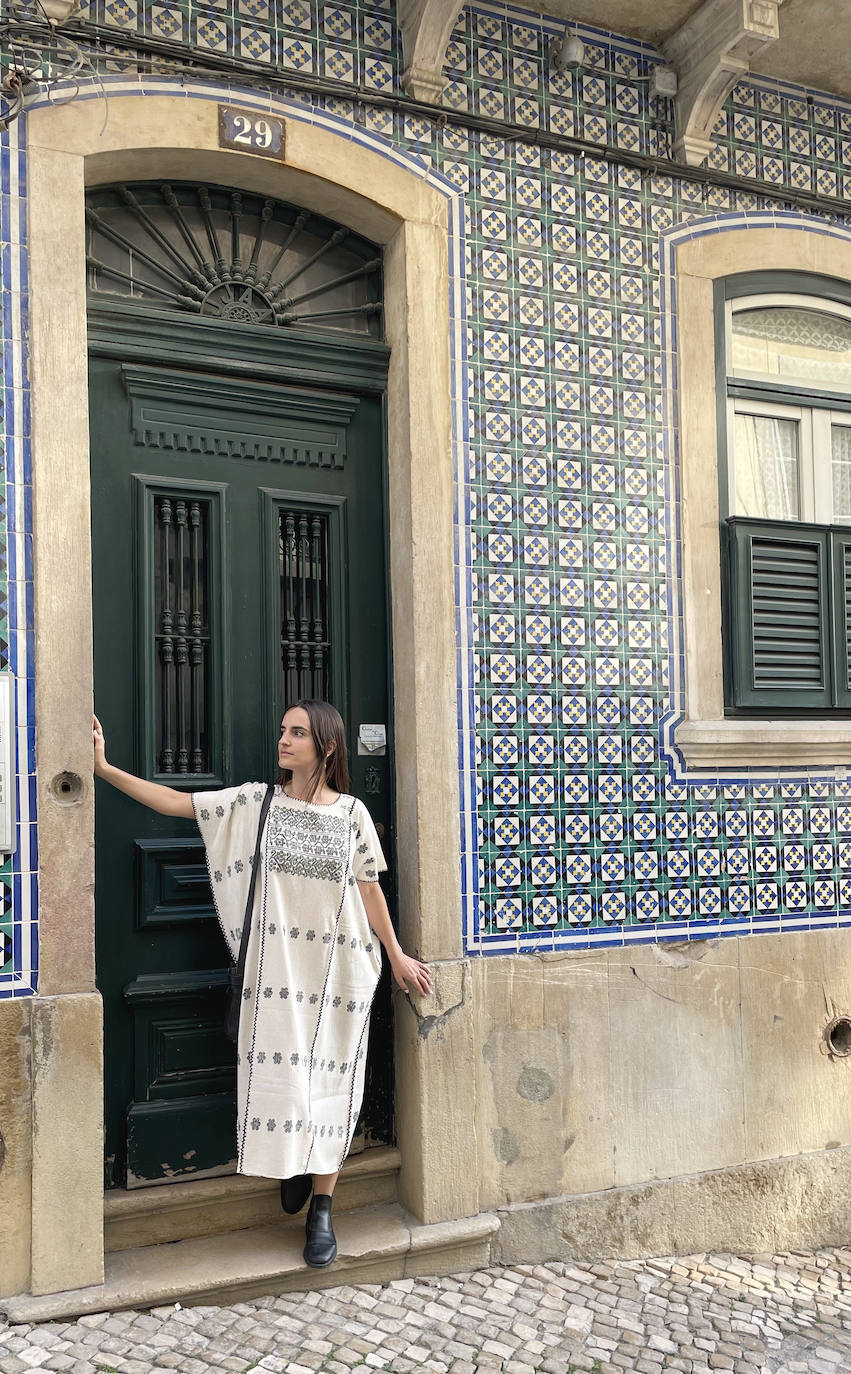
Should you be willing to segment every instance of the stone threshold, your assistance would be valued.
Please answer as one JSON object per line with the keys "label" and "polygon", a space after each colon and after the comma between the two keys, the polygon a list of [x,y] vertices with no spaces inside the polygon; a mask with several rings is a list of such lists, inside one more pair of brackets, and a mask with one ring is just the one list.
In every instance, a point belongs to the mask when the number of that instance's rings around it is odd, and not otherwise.
{"label": "stone threshold", "polygon": [[[107,1253],[208,1235],[215,1235],[275,1223],[282,1217],[279,1181],[233,1174],[129,1190],[111,1190],[104,1195],[104,1248]],[[395,1201],[397,1196],[397,1176],[401,1161],[401,1151],[391,1146],[374,1146],[346,1159],[334,1192],[334,1214],[372,1204]]]}
{"label": "stone threshold", "polygon": [[304,1214],[261,1227],[114,1252],[105,1257],[105,1284],[41,1296],[26,1294],[0,1301],[0,1311],[14,1324],[70,1319],[84,1314],[167,1305],[221,1305],[270,1294],[317,1289],[353,1283],[378,1283],[400,1278],[470,1271],[490,1264],[493,1239],[501,1224],[495,1214],[484,1213],[468,1218],[423,1224],[396,1202],[343,1211],[334,1221],[338,1245],[338,1259],[326,1269],[311,1269],[303,1263]]}

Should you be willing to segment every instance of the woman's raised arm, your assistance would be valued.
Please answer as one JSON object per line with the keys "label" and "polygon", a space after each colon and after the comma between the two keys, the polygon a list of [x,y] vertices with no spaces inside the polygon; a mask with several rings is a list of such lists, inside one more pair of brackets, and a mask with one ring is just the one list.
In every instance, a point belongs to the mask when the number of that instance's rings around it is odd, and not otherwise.
{"label": "woman's raised arm", "polygon": [[105,740],[101,725],[97,717],[93,715],[94,773],[135,800],[161,814],[194,819],[194,813],[191,794],[146,780],[124,771],[108,763],[105,756]]}

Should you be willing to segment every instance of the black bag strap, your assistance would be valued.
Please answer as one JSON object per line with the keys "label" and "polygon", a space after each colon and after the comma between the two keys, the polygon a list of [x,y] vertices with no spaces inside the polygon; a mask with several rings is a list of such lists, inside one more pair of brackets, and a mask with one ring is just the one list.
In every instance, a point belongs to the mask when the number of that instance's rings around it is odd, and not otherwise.
{"label": "black bag strap", "polygon": [[258,870],[260,866],[260,855],[262,834],[274,791],[274,786],[269,784],[265,794],[260,813],[254,856],[252,864],[246,909],[242,929],[238,961],[236,965],[241,983],[243,978],[253,911],[253,904]]}

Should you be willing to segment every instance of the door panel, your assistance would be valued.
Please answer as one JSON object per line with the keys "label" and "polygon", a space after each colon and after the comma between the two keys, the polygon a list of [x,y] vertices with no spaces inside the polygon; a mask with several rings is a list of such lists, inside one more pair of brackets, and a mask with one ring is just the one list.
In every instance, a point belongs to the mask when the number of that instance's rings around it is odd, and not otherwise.
{"label": "door panel", "polygon": [[214,918],[203,845],[199,840],[185,839],[169,839],[137,840],[135,844],[136,866],[136,930],[152,930],[158,927],[207,921]]}
{"label": "door panel", "polygon": [[[152,366],[93,355],[91,362],[92,482],[96,709],[104,726],[110,762],[188,792],[275,776],[277,731],[282,707],[293,695],[327,694],[339,707],[349,728],[353,791],[364,796],[392,854],[387,756],[362,757],[355,746],[358,724],[388,721],[381,399]],[[235,1052],[221,1031],[227,957],[211,900],[202,846],[194,823],[158,816],[99,781],[96,787],[97,966],[105,1016],[107,1186],[136,1186],[234,1169],[235,1153]],[[389,989],[386,977],[376,1000],[364,1116],[372,1139],[392,1139]]]}
{"label": "door panel", "polygon": [[134,473],[129,478],[135,530],[135,586],[138,662],[144,675],[140,688],[142,754],[146,776],[169,784],[175,776],[191,776],[196,787],[221,785],[224,774],[228,677],[224,663],[228,637],[226,584],[227,570],[227,485],[199,481],[166,481]]}

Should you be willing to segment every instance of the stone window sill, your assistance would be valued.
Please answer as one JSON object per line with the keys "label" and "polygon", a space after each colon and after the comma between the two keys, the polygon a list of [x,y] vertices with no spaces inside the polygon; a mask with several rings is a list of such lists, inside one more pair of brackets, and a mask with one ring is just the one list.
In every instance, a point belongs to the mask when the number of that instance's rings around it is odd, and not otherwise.
{"label": "stone window sill", "polygon": [[851,767],[851,719],[833,720],[785,720],[726,718],[713,720],[686,720],[676,728],[674,737],[688,767],[699,769],[733,768],[737,769],[782,768],[810,769]]}

